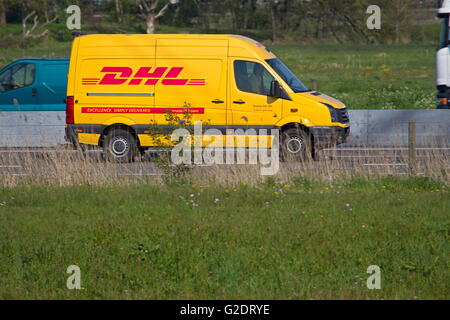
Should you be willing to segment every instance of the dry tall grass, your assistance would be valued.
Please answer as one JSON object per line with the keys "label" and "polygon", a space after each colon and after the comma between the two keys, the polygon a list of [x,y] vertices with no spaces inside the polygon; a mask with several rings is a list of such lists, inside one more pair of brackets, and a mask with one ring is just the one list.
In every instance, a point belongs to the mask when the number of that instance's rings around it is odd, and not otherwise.
{"label": "dry tall grass", "polygon": [[[121,164],[109,163],[103,160],[99,151],[90,151],[85,154],[65,147],[49,150],[22,149],[18,150],[0,150],[0,187],[13,187],[23,185],[48,185],[55,186],[90,185],[130,185],[144,183],[151,183],[160,184],[164,183],[163,171],[149,159],[127,164]],[[281,183],[289,184],[293,179],[301,177],[316,181],[331,183],[351,178],[356,176],[370,178],[374,178],[389,175],[397,175],[406,176],[411,174],[428,177],[445,184],[449,184],[450,168],[450,148],[417,148],[417,168],[415,172],[411,173],[408,164],[408,148],[361,148],[352,150],[333,149],[321,151],[318,160],[299,163],[280,163],[280,170],[272,178]],[[198,185],[209,185],[232,186],[243,184],[253,185],[267,181],[268,177],[261,174],[259,165],[240,164],[223,164],[225,165],[201,166],[193,167],[188,176],[190,183]]]}

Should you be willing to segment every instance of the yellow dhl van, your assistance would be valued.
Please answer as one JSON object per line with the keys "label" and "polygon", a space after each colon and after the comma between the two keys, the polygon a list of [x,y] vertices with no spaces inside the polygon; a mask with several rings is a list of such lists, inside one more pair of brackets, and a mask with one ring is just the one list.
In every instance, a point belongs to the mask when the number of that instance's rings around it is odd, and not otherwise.
{"label": "yellow dhl van", "polygon": [[313,150],[326,146],[339,144],[348,141],[350,128],[348,113],[344,104],[326,95],[310,90],[272,53],[261,44],[251,39],[236,35],[192,35],[186,34],[160,35],[88,35],[75,38],[71,53],[66,104],[66,138],[76,145],[93,145],[102,147],[108,158],[120,161],[131,161],[138,153],[154,146],[149,130],[151,122],[163,126],[167,125],[166,112],[182,113],[185,106],[189,104],[193,122],[202,121],[210,127],[226,132],[230,129],[279,129],[281,155],[300,159]]}

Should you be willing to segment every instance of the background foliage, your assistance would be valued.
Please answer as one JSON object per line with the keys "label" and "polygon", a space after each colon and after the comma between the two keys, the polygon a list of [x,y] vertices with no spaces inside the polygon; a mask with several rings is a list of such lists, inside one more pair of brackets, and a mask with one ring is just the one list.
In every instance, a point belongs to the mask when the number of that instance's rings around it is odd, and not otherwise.
{"label": "background foliage", "polygon": [[[76,1],[34,0],[0,0],[0,26],[2,13],[5,17],[5,24],[0,29],[0,50],[0,65],[4,66],[13,60],[26,57],[69,57],[73,34],[66,26],[67,14],[64,10],[71,4],[78,4],[81,9],[82,33],[146,33],[147,26],[138,4],[143,1],[157,5],[152,14],[156,15],[167,5],[167,10],[155,21],[156,33],[233,33],[246,35],[262,42],[291,68],[306,85],[310,86],[313,79],[318,80],[320,90],[341,100],[353,109],[408,109],[435,108],[435,87],[434,80],[435,51],[439,36],[439,25],[435,10],[440,1],[392,0],[205,0],[181,0],[175,5],[169,5],[168,0],[80,0]],[[41,38],[23,37],[22,19],[35,10],[39,23],[33,34],[39,34],[48,29],[48,34]],[[381,7],[381,30],[368,30],[366,24],[368,16],[366,7],[375,3]],[[34,19],[28,19],[26,27],[28,31],[34,25]]]}
{"label": "background foliage", "polygon": [[[434,10],[440,1],[433,0],[271,0],[178,0],[178,4],[170,4],[169,0],[57,0],[0,0],[0,36],[20,34],[24,17],[35,10],[41,25],[57,17],[56,21],[48,25],[50,32],[48,36],[59,41],[69,41],[71,32],[65,28],[66,15],[65,8],[72,4],[78,4],[82,11],[82,33],[145,33],[146,29],[144,12],[139,4],[155,5],[153,16],[167,5],[167,9],[156,23],[156,32],[213,33],[237,33],[247,35],[262,41],[281,43],[307,43],[316,42],[339,43],[398,43],[435,41],[437,26]],[[369,15],[365,12],[370,5],[380,5],[382,16],[382,30],[368,30],[366,24]],[[28,20],[29,25],[34,21]]]}

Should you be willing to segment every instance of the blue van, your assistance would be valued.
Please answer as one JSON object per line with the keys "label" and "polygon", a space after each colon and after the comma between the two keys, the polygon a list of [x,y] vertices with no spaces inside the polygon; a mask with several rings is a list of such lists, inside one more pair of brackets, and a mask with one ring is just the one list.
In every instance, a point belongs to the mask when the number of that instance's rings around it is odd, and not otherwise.
{"label": "blue van", "polygon": [[69,59],[65,58],[46,59],[42,58],[33,58],[31,59],[21,59],[13,62],[0,70],[0,147],[31,147],[52,146],[64,143],[65,105]]}
{"label": "blue van", "polygon": [[18,60],[8,65],[0,70],[0,111],[65,111],[65,104],[64,100],[66,96],[67,78],[69,59],[61,59],[24,59]]}

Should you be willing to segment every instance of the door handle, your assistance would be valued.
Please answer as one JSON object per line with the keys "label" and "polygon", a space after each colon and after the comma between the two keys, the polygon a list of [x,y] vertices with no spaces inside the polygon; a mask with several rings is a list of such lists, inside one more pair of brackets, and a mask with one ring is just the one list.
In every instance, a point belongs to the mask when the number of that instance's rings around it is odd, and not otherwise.
{"label": "door handle", "polygon": [[241,99],[240,100],[234,101],[232,102],[235,104],[245,104],[246,102]]}
{"label": "door handle", "polygon": [[37,90],[38,89],[34,88],[32,90],[32,97],[36,97],[37,95]]}
{"label": "door handle", "polygon": [[224,101],[217,99],[212,101],[211,102],[215,104],[220,104],[224,103]]}

